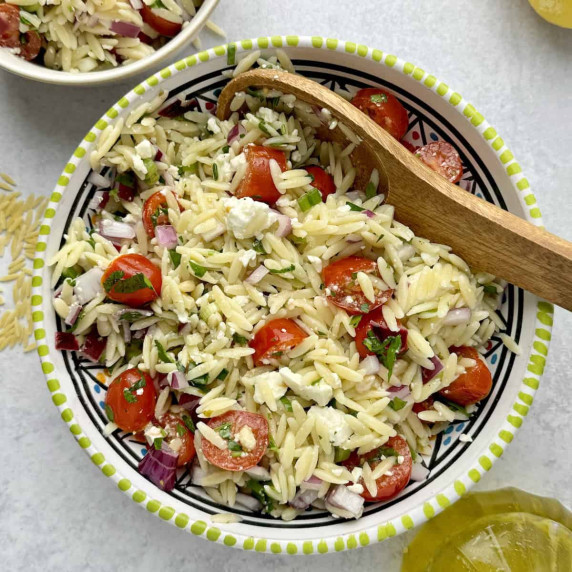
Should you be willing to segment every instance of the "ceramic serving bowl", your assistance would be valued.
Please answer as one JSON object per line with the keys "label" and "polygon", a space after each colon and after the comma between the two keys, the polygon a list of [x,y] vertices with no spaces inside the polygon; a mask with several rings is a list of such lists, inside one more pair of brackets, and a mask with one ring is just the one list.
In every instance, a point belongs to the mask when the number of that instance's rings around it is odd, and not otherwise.
{"label": "ceramic serving bowl", "polygon": [[100,85],[117,82],[141,73],[150,71],[169,58],[180,52],[185,46],[189,46],[192,40],[198,35],[205,25],[211,14],[220,0],[204,0],[203,4],[189,23],[182,31],[164,45],[149,56],[131,64],[114,68],[109,70],[80,73],[73,73],[51,69],[33,62],[29,62],[18,56],[11,54],[8,50],[0,49],[0,67],[22,77],[45,83],[73,86],[89,86]]}
{"label": "ceramic serving bowl", "polygon": [[[113,435],[107,438],[102,433],[107,421],[103,408],[106,387],[96,377],[99,368],[75,355],[54,350],[54,333],[61,327],[51,306],[50,272],[45,263],[60,246],[70,221],[79,215],[87,219],[88,203],[95,190],[87,179],[91,169],[87,159],[102,129],[163,90],[170,90],[170,97],[197,98],[203,110],[214,112],[216,97],[227,81],[221,72],[229,68],[226,45],[183,59],[150,77],[114,104],[81,141],[59,179],[41,227],[35,263],[33,306],[38,349],[53,401],[80,446],[113,484],[150,512],[180,528],[218,543],[264,552],[302,554],[338,551],[379,541],[416,526],[448,506],[482,478],[510,442],[528,412],[543,371],[552,321],[552,306],[509,284],[498,314],[523,351],[519,356],[510,353],[496,336],[489,343],[485,355],[494,377],[494,390],[468,422],[457,422],[436,438],[433,454],[423,460],[430,472],[425,482],[411,482],[398,497],[386,503],[370,504],[360,520],[344,521],[319,511],[306,512],[290,523],[215,504],[200,488],[191,485],[188,473],[179,474],[178,484],[170,494],[160,490],[138,473],[137,464],[143,453],[141,444]],[[298,71],[332,88],[353,89],[366,86],[382,86],[396,94],[411,114],[407,141],[421,144],[442,138],[453,143],[462,156],[465,172],[461,187],[540,226],[540,212],[521,168],[493,127],[462,96],[423,70],[390,54],[353,43],[315,37],[285,36],[243,41],[234,45],[238,58],[248,51],[260,49],[267,53],[280,46],[292,59]],[[236,512],[243,520],[233,524],[213,524],[210,516],[222,512]],[[471,441],[459,440],[461,432],[470,436]]]}

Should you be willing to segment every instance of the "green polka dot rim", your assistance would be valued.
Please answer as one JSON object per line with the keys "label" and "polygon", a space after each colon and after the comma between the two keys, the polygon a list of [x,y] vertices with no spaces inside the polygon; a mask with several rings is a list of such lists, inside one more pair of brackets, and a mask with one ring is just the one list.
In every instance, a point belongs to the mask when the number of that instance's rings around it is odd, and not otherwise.
{"label": "green polka dot rim", "polygon": [[[527,293],[514,289],[518,302],[511,322],[519,334],[523,354],[513,359],[504,380],[501,396],[482,410],[483,420],[472,442],[466,443],[444,471],[427,487],[422,487],[352,521],[324,518],[319,521],[298,520],[287,526],[272,526],[273,520],[264,520],[264,526],[248,521],[226,524],[212,522],[211,515],[229,510],[212,504],[192,505],[156,488],[120,456],[105,437],[85,406],[83,396],[64,366],[62,355],[54,349],[55,316],[51,304],[49,269],[44,262],[57,250],[81,186],[89,172],[89,157],[102,129],[129,114],[133,108],[152,98],[161,90],[173,90],[190,83],[198,84],[208,76],[223,79],[219,72],[227,68],[227,46],[219,46],[175,63],[142,82],[112,106],[88,133],[63,169],[42,222],[34,266],[33,293],[35,336],[48,388],[63,420],[78,443],[102,473],[135,502],[154,515],[191,534],[228,546],[273,554],[305,555],[344,551],[382,541],[419,525],[440,512],[463,495],[489,471],[511,442],[529,411],[544,370],[551,334],[553,306]],[[269,52],[279,47],[286,51],[302,72],[327,69],[343,87],[349,69],[354,70],[364,85],[384,85],[404,101],[417,101],[419,106],[443,119],[441,131],[466,153],[470,149],[475,156],[475,177],[489,177],[496,196],[484,196],[538,226],[542,225],[540,210],[519,164],[496,131],[474,107],[448,86],[420,68],[393,55],[355,43],[320,37],[272,36],[232,43],[237,58],[254,49]]]}

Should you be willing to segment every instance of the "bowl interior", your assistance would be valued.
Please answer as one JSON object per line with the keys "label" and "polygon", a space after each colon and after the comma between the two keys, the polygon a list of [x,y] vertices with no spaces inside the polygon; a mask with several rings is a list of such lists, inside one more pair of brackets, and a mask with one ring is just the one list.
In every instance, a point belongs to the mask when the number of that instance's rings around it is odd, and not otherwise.
{"label": "bowl interior", "polygon": [[[105,385],[98,379],[101,369],[69,353],[54,351],[54,333],[62,326],[52,309],[48,269],[43,262],[37,264],[35,291],[44,313],[36,326],[45,336],[39,351],[49,380],[57,378],[60,398],[54,398],[68,424],[78,426],[77,438],[94,460],[125,491],[152,512],[196,534],[210,533],[227,544],[248,548],[259,538],[261,550],[270,550],[271,543],[288,552],[341,550],[358,541],[362,544],[376,541],[421,523],[458,498],[487,471],[509,441],[525,413],[514,405],[529,405],[541,372],[531,372],[529,362],[534,343],[538,343],[537,298],[509,285],[498,313],[508,332],[524,348],[521,357],[510,353],[496,335],[487,345],[486,357],[494,378],[494,390],[468,422],[456,422],[436,438],[432,455],[422,458],[430,473],[424,482],[411,482],[398,497],[388,502],[369,505],[359,521],[340,521],[321,511],[311,510],[290,523],[217,504],[201,489],[190,484],[189,474],[181,469],[175,490],[166,494],[137,473],[137,463],[145,452],[141,445],[119,431],[106,438],[102,433],[107,421],[103,408]],[[495,150],[483,134],[490,128],[483,120],[476,129],[460,111],[468,104],[439,82],[426,81],[428,74],[407,72],[409,64],[375,50],[357,55],[347,51],[349,43],[331,45],[301,38],[292,46],[284,48],[292,59],[297,71],[333,89],[352,92],[364,86],[383,86],[397,95],[411,114],[407,140],[418,145],[441,139],[452,142],[461,153],[465,171],[461,186],[472,193],[528,219],[531,205],[524,201],[515,185],[522,177],[511,178],[499,156],[504,149]],[[155,75],[122,99],[86,136],[61,177],[42,231],[42,258],[48,260],[59,248],[68,225],[77,215],[89,221],[88,204],[96,189],[86,180],[90,172],[88,156],[100,131],[117,116],[126,116],[133,106],[151,98],[161,89],[170,90],[170,97],[195,98],[202,109],[214,113],[216,97],[227,80],[220,73],[229,67],[224,47],[188,58]],[[221,512],[238,514],[241,523],[211,525],[209,516]],[[258,47],[256,42],[244,42],[236,47],[238,54]],[[271,39],[259,39],[260,47],[267,48]],[[455,110],[449,99],[458,100]],[[548,304],[541,310],[549,315]],[[471,438],[459,440],[461,433]],[[549,332],[549,324],[541,327]]]}

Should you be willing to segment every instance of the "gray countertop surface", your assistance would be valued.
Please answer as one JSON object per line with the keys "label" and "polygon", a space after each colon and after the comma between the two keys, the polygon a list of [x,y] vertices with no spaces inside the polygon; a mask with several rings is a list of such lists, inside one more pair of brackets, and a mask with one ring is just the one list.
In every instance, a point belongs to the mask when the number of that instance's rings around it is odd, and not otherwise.
{"label": "gray countertop surface", "polygon": [[[229,40],[279,34],[321,35],[359,42],[400,56],[434,74],[464,95],[495,126],[520,162],[538,198],[548,229],[572,241],[572,160],[572,31],[551,26],[537,17],[525,0],[412,0],[312,1],[222,0],[212,19],[225,29]],[[247,553],[215,545],[182,532],[147,514],[103,478],[80,450],[52,405],[36,355],[8,349],[0,354],[2,457],[0,473],[0,541],[2,570],[229,570],[296,570],[309,569],[399,570],[402,551],[412,537],[412,533],[366,548],[344,553],[298,558]],[[0,71],[0,169],[18,180],[20,190],[49,196],[62,168],[84,134],[106,109],[141,78],[100,88],[68,88],[36,84]],[[572,348],[570,337],[572,314],[556,308],[552,345],[544,378],[532,410],[512,445],[476,488],[482,490],[510,485],[557,498],[572,505],[572,435],[570,423]],[[204,47],[216,46],[222,40],[205,31],[201,37]],[[5,273],[9,260],[0,260],[0,272]]]}

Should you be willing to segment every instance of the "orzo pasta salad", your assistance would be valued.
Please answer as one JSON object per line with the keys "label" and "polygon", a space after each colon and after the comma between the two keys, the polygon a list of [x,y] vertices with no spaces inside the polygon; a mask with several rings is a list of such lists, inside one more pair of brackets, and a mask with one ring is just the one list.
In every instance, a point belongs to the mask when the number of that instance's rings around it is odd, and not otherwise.
{"label": "orzo pasta salad", "polygon": [[[51,260],[55,310],[63,321],[55,345],[62,350],[77,351],[107,369],[106,434],[132,432],[148,449],[139,466],[141,473],[167,492],[175,487],[177,470],[191,470],[192,486],[202,487],[217,502],[291,520],[311,506],[345,518],[360,518],[365,502],[385,501],[398,495],[411,480],[424,480],[428,472],[421,458],[431,452],[434,437],[455,420],[467,419],[492,389],[491,375],[479,351],[502,324],[495,311],[503,288],[492,276],[472,271],[446,246],[429,242],[395,220],[393,207],[385,202],[374,170],[364,188],[356,188],[352,152],[360,141],[343,126],[337,125],[327,110],[313,108],[288,94],[254,89],[236,95],[230,120],[222,121],[198,108],[194,100],[171,99],[163,92],[104,130],[91,157],[94,194],[89,228],[81,218],[71,222],[62,248]],[[400,139],[407,130],[407,114],[398,100],[382,90],[360,90],[352,101]],[[413,150],[433,168],[456,182],[463,170],[458,154],[448,143]],[[348,144],[333,143],[317,137],[324,127],[343,129]],[[290,67],[283,52],[259,64]]]}

